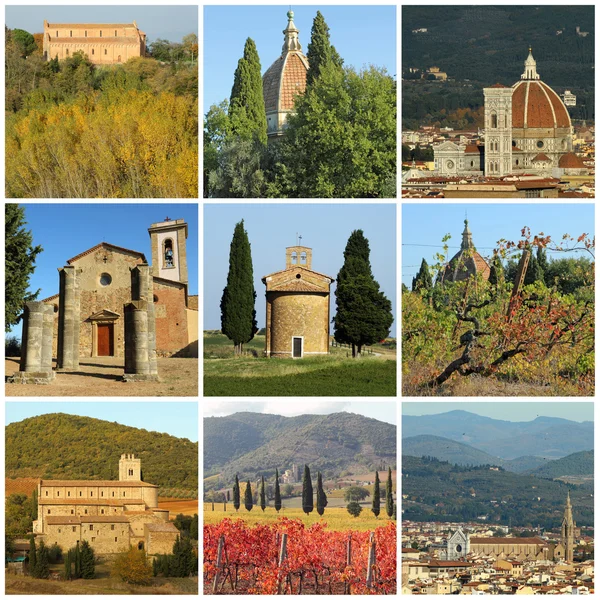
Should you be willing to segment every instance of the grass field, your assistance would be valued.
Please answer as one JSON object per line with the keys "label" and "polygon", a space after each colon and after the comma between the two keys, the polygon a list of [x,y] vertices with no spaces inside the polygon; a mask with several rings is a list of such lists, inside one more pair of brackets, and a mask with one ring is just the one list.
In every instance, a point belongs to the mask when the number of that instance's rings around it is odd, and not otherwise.
{"label": "grass field", "polygon": [[377,527],[382,526],[389,520],[385,512],[385,507],[382,503],[382,511],[376,520],[368,505],[364,505],[361,515],[355,518],[350,515],[345,508],[326,508],[322,519],[315,510],[308,516],[299,508],[283,508],[278,514],[273,507],[267,507],[264,512],[257,505],[249,513],[242,505],[237,513],[230,502],[227,506],[227,511],[223,512],[223,504],[215,503],[213,512],[210,503],[204,503],[204,524],[215,524],[226,518],[240,518],[250,525],[272,523],[276,521],[278,517],[283,516],[290,518],[301,519],[307,526],[322,521],[326,523],[329,529],[336,531],[354,530],[359,531],[370,531]]}
{"label": "grass field", "polygon": [[374,354],[365,354],[362,359],[355,360],[348,356],[349,350],[344,348],[331,348],[331,355],[305,358],[301,360],[287,359],[268,359],[261,356],[264,346],[264,336],[256,336],[245,348],[247,355],[234,358],[232,344],[224,335],[204,332],[204,396],[396,396],[396,353],[386,347],[374,348]]}

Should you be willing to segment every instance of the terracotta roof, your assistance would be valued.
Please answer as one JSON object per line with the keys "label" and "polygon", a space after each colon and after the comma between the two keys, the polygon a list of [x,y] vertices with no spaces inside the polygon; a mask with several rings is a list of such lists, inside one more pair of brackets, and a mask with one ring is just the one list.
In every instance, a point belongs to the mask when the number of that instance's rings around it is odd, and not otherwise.
{"label": "terracotta roof", "polygon": [[67,263],[70,264],[83,257],[94,252],[100,248],[113,249],[123,252],[136,255],[143,259],[143,262],[147,262],[144,254],[140,252],[128,249],[104,242],[103,242],[79,254],[72,258],[67,260]]}
{"label": "terracotta roof", "polygon": [[292,267],[280,270],[264,276],[261,279],[265,284],[267,277],[273,277],[280,274],[290,271],[294,269],[302,269],[310,273],[313,273],[320,276],[328,279],[332,282],[336,280],[329,276],[324,274],[305,267],[301,265],[295,265]]}
{"label": "terracotta roof", "polygon": [[506,88],[509,86],[502,85],[504,84],[497,83],[488,87],[493,88]]}
{"label": "terracotta roof", "polygon": [[469,563],[461,561],[453,561],[435,560],[431,560],[430,562],[424,564],[433,567],[459,567],[466,568],[472,566],[472,563]]}
{"label": "terracotta roof", "polygon": [[524,80],[515,83],[512,99],[512,124],[514,128],[552,128],[559,127],[566,128],[572,125],[566,108],[556,93],[548,86],[540,81]]}
{"label": "terracotta roof", "polygon": [[585,168],[585,165],[582,159],[574,153],[570,152],[565,154],[560,157],[559,162],[559,168]]}
{"label": "terracotta roof", "polygon": [[128,27],[133,28],[137,27],[132,23],[48,23],[46,28],[90,28],[90,29],[103,27],[111,28]]}
{"label": "terracotta roof", "polygon": [[465,251],[461,250],[456,254],[452,258],[446,266],[442,276],[442,281],[459,281],[473,274],[473,270],[477,273],[481,274],[485,282],[489,279],[491,271],[490,267],[485,259],[475,250],[471,248],[470,255],[465,255]]}
{"label": "terracotta roof", "polygon": [[42,300],[40,301],[44,302],[47,302],[51,300],[59,298],[59,294],[55,294],[55,295],[49,297]]}
{"label": "terracotta roof", "polygon": [[308,68],[308,63],[305,56],[299,52],[288,52],[278,58],[263,75],[263,92],[266,112],[293,109],[295,95],[304,93],[306,86],[306,79]]}
{"label": "terracotta roof", "polygon": [[84,523],[129,523],[129,521],[126,517],[119,515],[108,516],[103,515],[101,516],[78,516],[74,517],[66,516],[54,516],[56,517],[48,516],[45,522],[49,525],[78,525]]}
{"label": "terracotta roof", "polygon": [[136,36],[126,36],[94,37],[62,37],[50,36],[50,43],[69,43],[71,44],[108,43],[112,45],[116,42],[120,43],[139,44],[141,39]]}
{"label": "terracotta roof", "polygon": [[159,486],[141,481],[123,481],[101,480],[41,480],[40,482],[42,487],[71,487],[75,486],[80,487],[151,487],[156,488]]}
{"label": "terracotta roof", "polygon": [[71,505],[94,506],[108,506],[139,505],[146,505],[143,499],[132,499],[126,500],[107,499],[100,497],[93,497],[89,498],[59,498],[55,499],[49,498],[41,498],[37,500],[40,505]]}
{"label": "terracotta roof", "polygon": [[46,519],[46,523],[49,525],[77,524],[78,526],[80,523],[79,517],[57,516],[53,517],[49,515]]}
{"label": "terracotta roof", "polygon": [[558,185],[556,180],[533,180],[531,181],[520,181],[514,182],[514,186],[518,189],[549,189],[554,188]]}
{"label": "terracotta roof", "polygon": [[535,156],[532,160],[535,161],[540,161],[551,162],[551,160],[547,155],[543,153],[539,153],[539,154]]}
{"label": "terracotta roof", "polygon": [[289,281],[285,282],[280,285],[275,285],[271,287],[270,291],[302,292],[328,293],[328,288],[322,287],[306,281],[294,279]]}
{"label": "terracotta roof", "polygon": [[522,544],[547,546],[547,542],[537,537],[515,537],[511,538],[495,537],[470,537],[470,544],[490,544],[494,545],[499,544],[506,544],[517,545]]}
{"label": "terracotta roof", "polygon": [[467,145],[465,149],[465,154],[470,153],[483,153],[484,151],[484,146],[480,145]]}
{"label": "terracotta roof", "polygon": [[177,528],[173,523],[168,523],[165,522],[161,523],[146,523],[145,526],[149,531],[154,532],[158,532],[175,533],[179,534],[179,530]]}

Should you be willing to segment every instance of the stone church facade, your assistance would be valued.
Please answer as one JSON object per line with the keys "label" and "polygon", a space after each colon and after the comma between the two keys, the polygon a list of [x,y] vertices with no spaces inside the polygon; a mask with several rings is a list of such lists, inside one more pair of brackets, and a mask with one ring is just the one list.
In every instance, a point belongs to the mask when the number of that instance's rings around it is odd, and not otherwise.
{"label": "stone church facade", "polygon": [[[107,242],[103,242],[67,260],[68,267],[61,270],[61,276],[70,267],[74,267],[77,275],[76,293],[79,301],[79,357],[113,356],[123,357],[125,353],[125,323],[123,306],[133,301],[132,270],[137,266],[147,264],[146,256],[141,252],[120,247]],[[156,351],[159,356],[169,356],[175,354],[187,356],[197,356],[198,327],[198,308],[197,297],[188,297],[187,254],[186,250],[187,224],[182,220],[168,220],[163,222],[152,224],[148,231],[151,239],[152,259],[151,273],[156,329]],[[57,356],[58,348],[59,313],[59,294],[44,299],[44,303],[53,305],[55,314],[54,325],[53,356]]]}
{"label": "stone church facade", "polygon": [[108,23],[104,24],[84,23],[50,23],[44,19],[43,32],[43,55],[46,61],[56,58],[62,60],[71,57],[78,51],[83,51],[91,62],[98,65],[106,65],[123,63],[133,57],[144,57],[146,53],[146,34],[139,29],[136,22],[125,24]]}
{"label": "stone church facade", "polygon": [[312,249],[302,246],[286,247],[286,268],[261,278],[266,287],[266,344],[265,353],[266,357],[291,358],[301,358],[307,355],[329,354],[330,286],[334,278],[312,270]]}
{"label": "stone church facade", "polygon": [[145,550],[149,555],[170,554],[180,531],[169,521],[169,511],[158,508],[158,486],[141,481],[141,460],[132,454],[122,454],[119,463],[119,481],[103,480],[41,480],[38,485],[38,518],[33,523],[33,532],[38,538],[42,538],[47,546],[58,544],[65,552],[86,539],[97,554],[109,554],[127,551],[132,546]]}

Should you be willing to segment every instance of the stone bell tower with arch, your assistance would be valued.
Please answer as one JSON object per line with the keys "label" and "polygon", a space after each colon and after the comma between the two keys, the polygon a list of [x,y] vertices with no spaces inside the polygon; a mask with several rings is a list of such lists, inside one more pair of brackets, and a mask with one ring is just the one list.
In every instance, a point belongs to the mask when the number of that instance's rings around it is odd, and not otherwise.
{"label": "stone bell tower with arch", "polygon": [[152,276],[183,283],[188,283],[186,244],[188,233],[188,225],[183,219],[171,220],[167,217],[163,222],[152,224],[148,230],[151,239],[152,261]]}

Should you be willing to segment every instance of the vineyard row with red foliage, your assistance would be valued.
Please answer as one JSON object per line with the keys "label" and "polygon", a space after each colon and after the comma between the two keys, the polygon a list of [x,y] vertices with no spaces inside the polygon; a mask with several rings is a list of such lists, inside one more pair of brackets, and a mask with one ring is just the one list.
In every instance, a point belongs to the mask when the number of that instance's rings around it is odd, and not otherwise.
{"label": "vineyard row with red foliage", "polygon": [[[280,593],[295,594],[396,594],[396,524],[389,521],[374,531],[376,557],[371,586],[367,587],[367,579],[370,532],[350,531],[329,531],[325,524],[317,523],[307,527],[301,520],[282,517],[275,524],[248,526],[240,519],[224,519],[218,525],[204,525],[204,573],[205,593],[211,593],[216,575],[219,583],[216,592],[246,594],[276,594],[279,587]],[[281,538],[284,533],[288,534],[286,557],[280,568],[278,562]],[[221,569],[217,568],[218,543],[222,535],[225,541],[221,561]],[[348,539],[351,539],[351,562],[347,564]]]}

